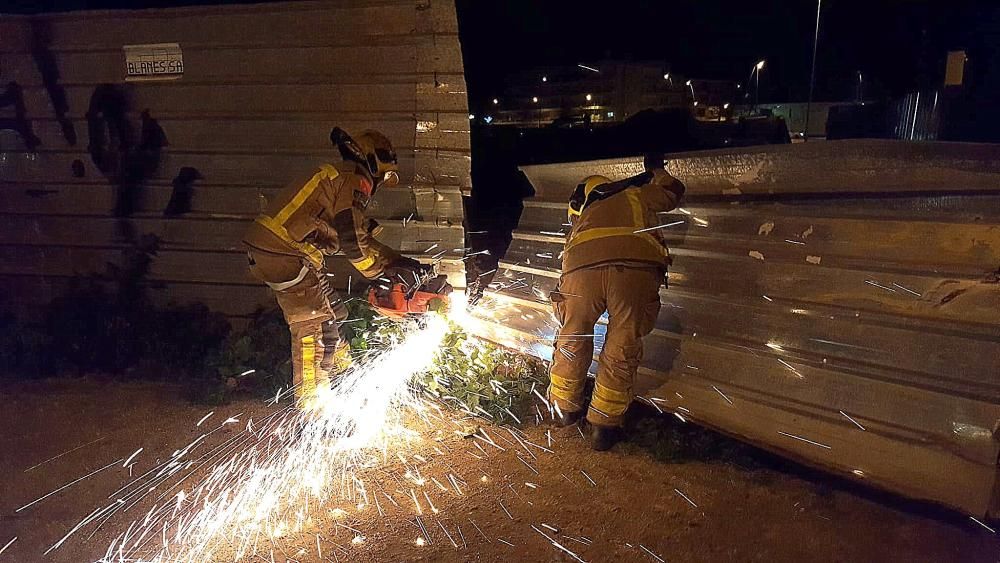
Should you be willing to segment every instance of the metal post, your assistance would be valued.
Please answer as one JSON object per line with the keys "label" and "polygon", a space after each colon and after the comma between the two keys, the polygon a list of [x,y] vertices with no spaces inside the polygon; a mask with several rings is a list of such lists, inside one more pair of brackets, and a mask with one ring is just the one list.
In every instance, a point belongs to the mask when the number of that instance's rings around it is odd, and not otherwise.
{"label": "metal post", "polygon": [[809,91],[806,108],[804,141],[807,141],[809,136],[809,121],[814,88],[817,50],[821,8],[822,0],[817,0],[816,22],[815,27],[813,52],[812,53],[812,62]]}
{"label": "metal post", "polygon": [[761,71],[757,70],[755,81],[755,98],[754,105],[755,111],[759,103],[759,84],[760,72]]}

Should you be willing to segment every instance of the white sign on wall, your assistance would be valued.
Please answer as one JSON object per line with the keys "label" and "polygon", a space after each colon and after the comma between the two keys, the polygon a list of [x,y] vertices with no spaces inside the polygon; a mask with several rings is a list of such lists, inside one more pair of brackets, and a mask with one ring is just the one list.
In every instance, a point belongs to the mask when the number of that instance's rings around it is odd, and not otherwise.
{"label": "white sign on wall", "polygon": [[179,43],[163,43],[161,44],[131,45],[123,46],[125,65],[125,81],[162,80],[170,80],[180,78],[184,71],[183,55]]}

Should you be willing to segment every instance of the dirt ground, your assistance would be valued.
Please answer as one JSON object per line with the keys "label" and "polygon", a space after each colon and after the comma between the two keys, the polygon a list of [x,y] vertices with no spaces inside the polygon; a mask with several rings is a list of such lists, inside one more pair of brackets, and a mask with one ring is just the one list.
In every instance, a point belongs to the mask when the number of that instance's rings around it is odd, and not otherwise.
{"label": "dirt ground", "polygon": [[[526,423],[522,435],[494,426],[483,426],[488,440],[450,436],[439,442],[429,438],[410,455],[428,481],[423,489],[436,512],[421,497],[419,522],[406,484],[400,483],[401,464],[391,463],[378,470],[384,476],[379,506],[344,506],[340,514],[315,518],[310,529],[284,538],[284,552],[275,552],[273,561],[870,561],[999,562],[1000,539],[962,515],[880,493],[817,474],[732,443],[712,439],[713,452],[664,456],[657,440],[638,439],[601,454],[590,451],[577,428],[556,429]],[[0,547],[17,538],[0,556],[0,563],[44,561],[66,562],[97,561],[127,521],[112,520],[89,539],[92,529],[86,529],[48,556],[41,554],[128,479],[128,472],[118,464],[20,511],[14,510],[143,447],[134,470],[148,468],[200,435],[196,423],[210,411],[217,418],[267,412],[261,401],[246,400],[215,409],[190,404],[176,386],[65,379],[0,386]],[[644,435],[670,436],[680,423],[664,418],[639,421]],[[460,493],[450,486],[448,474],[457,475]],[[258,561],[271,561],[265,552]]]}

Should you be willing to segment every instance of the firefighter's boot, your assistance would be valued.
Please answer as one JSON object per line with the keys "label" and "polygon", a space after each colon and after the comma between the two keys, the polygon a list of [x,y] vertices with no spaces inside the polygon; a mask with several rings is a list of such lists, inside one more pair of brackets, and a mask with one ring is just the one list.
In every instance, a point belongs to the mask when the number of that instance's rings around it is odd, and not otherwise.
{"label": "firefighter's boot", "polygon": [[594,451],[605,451],[609,450],[621,440],[621,429],[616,426],[612,426],[592,425],[591,438],[591,446]]}
{"label": "firefighter's boot", "polygon": [[574,425],[578,423],[582,416],[582,411],[574,411],[570,412],[561,412],[556,415],[555,420],[556,426],[562,428]]}

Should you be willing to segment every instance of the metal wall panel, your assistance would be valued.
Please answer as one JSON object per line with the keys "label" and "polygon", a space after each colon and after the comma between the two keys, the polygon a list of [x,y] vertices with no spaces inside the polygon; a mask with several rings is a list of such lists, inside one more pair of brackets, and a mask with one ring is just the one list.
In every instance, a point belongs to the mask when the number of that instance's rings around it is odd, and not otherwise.
{"label": "metal wall panel", "polygon": [[[369,211],[385,225],[384,240],[425,261],[447,249],[441,265],[457,286],[464,286],[462,193],[471,186],[468,108],[455,9],[453,1],[347,0],[121,11],[101,11],[0,18],[0,80],[16,83],[22,94],[23,115],[12,103],[0,112],[0,214],[0,290],[13,298],[0,305],[27,308],[48,302],[73,276],[102,270],[128,243],[112,214],[117,187],[99,170],[89,152],[88,114],[97,89],[109,83],[121,93],[133,135],[138,138],[143,110],[160,126],[167,141],[141,185],[135,213],[127,221],[134,233],[155,233],[163,242],[151,275],[166,288],[156,293],[165,301],[200,301],[237,318],[274,299],[247,275],[240,239],[247,224],[278,189],[324,162],[339,159],[327,137],[335,124],[351,131],[378,127],[395,142],[400,156],[402,187],[381,192]],[[186,63],[181,79],[156,82],[123,82],[123,45],[179,42]],[[164,217],[163,211],[171,197],[173,180],[183,166],[198,169],[191,212],[179,217]],[[339,257],[332,266],[341,287],[356,273]],[[38,143],[34,147],[14,125],[26,122]],[[76,159],[85,164],[82,178],[72,174]]]}
{"label": "metal wall panel", "polygon": [[[1000,413],[1000,151],[996,146],[884,141],[841,141],[729,151],[710,151],[667,156],[667,168],[689,186],[683,207],[662,217],[674,262],[656,330],[646,340],[638,392],[643,400],[667,411],[816,466],[918,498],[929,499],[979,515],[996,510]],[[567,196],[584,175],[603,174],[615,179],[641,172],[640,158],[523,167],[539,196],[528,202],[491,294],[497,307],[489,313],[492,337],[546,358],[555,328],[546,296],[558,280]]]}

